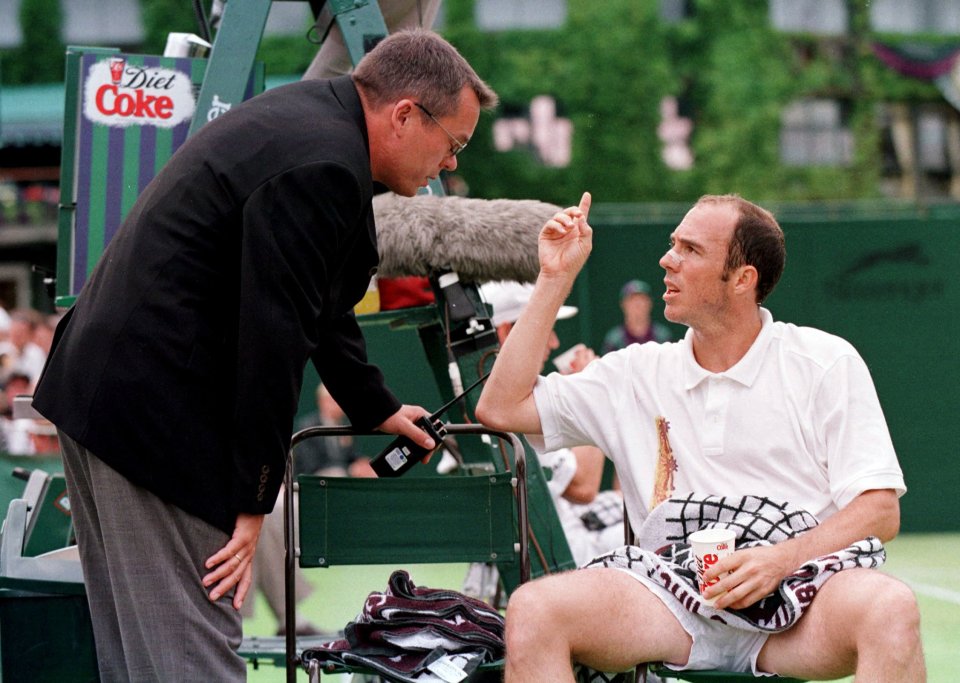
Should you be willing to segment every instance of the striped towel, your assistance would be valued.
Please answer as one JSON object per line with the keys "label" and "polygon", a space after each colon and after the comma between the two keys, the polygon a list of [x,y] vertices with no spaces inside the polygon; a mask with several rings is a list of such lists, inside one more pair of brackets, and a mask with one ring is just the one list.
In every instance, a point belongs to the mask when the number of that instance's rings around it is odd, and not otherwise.
{"label": "striped towel", "polygon": [[329,642],[303,652],[304,663],[315,660],[326,666],[362,667],[375,671],[387,680],[408,683],[450,683],[473,672],[480,664],[501,659],[504,653],[503,631],[504,619],[500,613],[485,603],[452,590],[416,587],[406,571],[398,569],[390,575],[387,590],[369,594],[359,616],[345,627],[343,639]]}

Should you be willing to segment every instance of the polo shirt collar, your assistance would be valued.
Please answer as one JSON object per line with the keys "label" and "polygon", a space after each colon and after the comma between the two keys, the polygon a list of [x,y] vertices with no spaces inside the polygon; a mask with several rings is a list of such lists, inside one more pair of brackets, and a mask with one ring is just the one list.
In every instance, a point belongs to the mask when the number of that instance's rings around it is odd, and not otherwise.
{"label": "polo shirt collar", "polygon": [[720,373],[714,373],[705,369],[697,363],[693,353],[693,332],[691,328],[687,330],[684,340],[682,355],[684,386],[685,390],[691,390],[710,377],[717,377],[728,378],[748,387],[752,385],[760,371],[764,356],[773,334],[772,330],[773,320],[771,313],[767,309],[760,307],[760,313],[762,326],[759,334],[745,355],[732,368]]}

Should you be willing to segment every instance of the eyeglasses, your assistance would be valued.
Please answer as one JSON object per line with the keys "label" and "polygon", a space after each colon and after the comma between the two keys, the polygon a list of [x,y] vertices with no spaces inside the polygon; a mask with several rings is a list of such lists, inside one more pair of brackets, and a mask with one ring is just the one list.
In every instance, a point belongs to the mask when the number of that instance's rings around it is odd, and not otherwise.
{"label": "eyeglasses", "polygon": [[455,157],[466,148],[468,142],[462,142],[445,127],[438,120],[428,109],[418,102],[415,102],[416,106],[421,110],[439,127],[445,132],[450,139],[452,143],[450,154]]}

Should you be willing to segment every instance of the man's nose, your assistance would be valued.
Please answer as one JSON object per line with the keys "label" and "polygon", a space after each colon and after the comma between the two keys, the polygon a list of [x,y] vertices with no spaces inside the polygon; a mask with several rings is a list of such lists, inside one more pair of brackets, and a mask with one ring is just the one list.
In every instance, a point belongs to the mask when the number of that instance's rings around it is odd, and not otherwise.
{"label": "man's nose", "polygon": [[666,270],[675,270],[679,267],[683,260],[681,256],[676,253],[673,249],[670,249],[660,258],[659,265]]}

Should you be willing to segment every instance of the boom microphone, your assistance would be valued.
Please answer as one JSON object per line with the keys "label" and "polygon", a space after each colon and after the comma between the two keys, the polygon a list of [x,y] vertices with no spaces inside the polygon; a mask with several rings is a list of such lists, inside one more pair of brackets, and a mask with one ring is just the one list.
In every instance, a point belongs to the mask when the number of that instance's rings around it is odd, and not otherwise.
{"label": "boom microphone", "polygon": [[561,207],[535,200],[496,199],[492,200],[451,196],[420,195],[408,198],[391,193],[374,196],[373,205],[377,227],[380,258],[379,275],[385,277],[426,276],[436,271],[453,270],[465,281],[482,282],[494,280],[514,280],[522,282],[534,282],[539,272],[538,236],[542,227]]}

